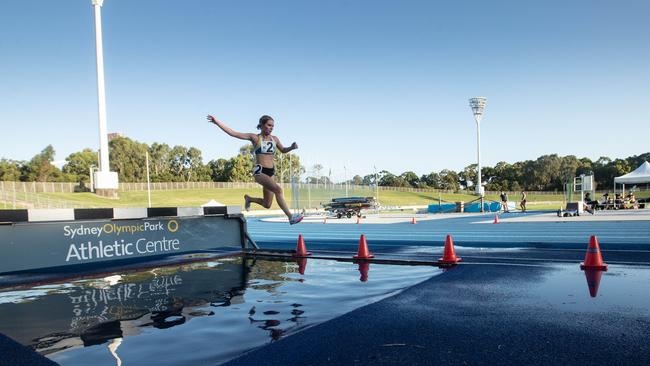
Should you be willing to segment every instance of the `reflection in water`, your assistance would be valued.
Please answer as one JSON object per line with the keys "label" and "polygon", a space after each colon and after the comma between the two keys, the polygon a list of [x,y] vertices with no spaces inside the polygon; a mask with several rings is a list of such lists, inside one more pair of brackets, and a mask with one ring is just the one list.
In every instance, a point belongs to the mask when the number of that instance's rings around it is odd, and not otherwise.
{"label": "reflection in water", "polygon": [[296,262],[298,265],[298,270],[299,274],[304,275],[305,273],[306,268],[307,264],[307,258],[295,258]]}
{"label": "reflection in water", "polygon": [[[221,362],[311,324],[324,321],[389,295],[400,289],[421,281],[439,272],[434,268],[377,265],[376,282],[361,284],[356,280],[357,266],[351,263],[301,258],[266,258],[262,261],[237,257],[113,274],[103,278],[82,279],[59,284],[0,291],[0,331],[64,365],[110,364],[149,364],[155,358],[158,365],[199,364]],[[367,281],[370,262],[362,262],[357,265],[362,281]]]}
{"label": "reflection in water", "polygon": [[591,297],[596,297],[598,292],[602,275],[603,270],[591,269],[584,269],[585,274],[589,291]]}
{"label": "reflection in water", "polygon": [[116,364],[117,366],[121,366],[122,362],[120,358],[117,354],[117,350],[120,345],[121,345],[122,341],[123,338],[114,338],[108,346],[109,351],[111,354],[116,360]]}
{"label": "reflection in water", "polygon": [[358,279],[362,282],[367,282],[368,280],[368,275],[370,267],[370,262],[366,261],[359,261],[358,264],[358,270],[360,274],[360,279]]}
{"label": "reflection in water", "polygon": [[[202,309],[205,305],[229,306],[235,298],[243,294],[246,284],[246,269],[242,258],[214,262],[201,262],[87,280],[74,281],[71,286],[52,286],[41,296],[35,297],[31,295],[22,299],[18,296],[12,303],[0,305],[0,323],[2,328],[9,329],[13,338],[44,354],[59,351],[80,343],[84,346],[98,345],[128,335],[139,334],[144,327],[164,329],[183,324],[192,317],[213,315],[213,312]],[[28,327],[19,326],[26,316],[30,318]],[[73,338],[79,341],[70,342]]]}

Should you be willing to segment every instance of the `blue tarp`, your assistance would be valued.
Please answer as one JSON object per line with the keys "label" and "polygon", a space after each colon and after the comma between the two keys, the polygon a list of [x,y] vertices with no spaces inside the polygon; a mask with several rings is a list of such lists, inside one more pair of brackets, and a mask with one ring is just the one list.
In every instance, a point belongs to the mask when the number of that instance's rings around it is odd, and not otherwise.
{"label": "blue tarp", "polygon": [[[456,207],[457,207],[455,203],[446,203],[442,204],[432,204],[428,206],[428,213],[439,213],[456,212]],[[498,202],[484,202],[484,212],[498,212],[501,208],[501,204]],[[471,203],[464,203],[464,212],[475,213],[480,212],[480,202],[475,202]],[[508,202],[509,209],[515,209],[515,202]]]}
{"label": "blue tarp", "polygon": [[[501,210],[501,204],[497,202],[484,202],[484,212],[495,212]],[[480,202],[471,203],[465,204],[464,208],[464,212],[475,213],[480,212]],[[509,203],[509,206],[514,209],[514,203]]]}
{"label": "blue tarp", "polygon": [[428,212],[431,213],[436,213],[455,212],[456,210],[456,204],[454,203],[446,203],[442,204],[432,204],[428,206]]}

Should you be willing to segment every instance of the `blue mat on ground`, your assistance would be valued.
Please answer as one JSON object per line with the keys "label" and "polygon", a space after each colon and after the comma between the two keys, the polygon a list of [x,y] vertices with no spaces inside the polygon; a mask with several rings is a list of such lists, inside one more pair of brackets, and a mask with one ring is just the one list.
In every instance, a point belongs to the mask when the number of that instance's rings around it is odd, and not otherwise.
{"label": "blue mat on ground", "polygon": [[[428,206],[428,213],[441,213],[456,212],[457,203],[446,203],[442,204],[432,204]],[[480,208],[481,206],[480,202],[475,202],[471,203],[464,203],[464,212],[472,213],[476,213],[480,212]],[[485,212],[498,212],[501,208],[501,204],[498,202],[484,202],[483,206]],[[515,209],[515,202],[508,202],[509,209]]]}

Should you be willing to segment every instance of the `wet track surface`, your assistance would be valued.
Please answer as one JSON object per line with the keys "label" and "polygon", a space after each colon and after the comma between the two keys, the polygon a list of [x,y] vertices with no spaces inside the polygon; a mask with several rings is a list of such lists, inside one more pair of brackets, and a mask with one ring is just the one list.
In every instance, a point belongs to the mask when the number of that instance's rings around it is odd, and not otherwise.
{"label": "wet track surface", "polygon": [[647,365],[650,361],[650,346],[646,340],[650,330],[650,271],[648,267],[612,266],[602,277],[597,297],[591,297],[584,273],[574,265],[563,264],[542,266],[465,264],[457,267],[388,299],[369,305],[238,358],[227,365],[284,365],[289,364],[312,365],[375,365],[379,364],[424,365],[448,364],[463,365],[523,364],[528,365]]}
{"label": "wet track surface", "polygon": [[[383,225],[361,224],[328,226],[320,224],[309,224],[289,228],[267,223],[250,222],[250,230],[262,247],[289,249],[295,247],[295,237],[301,232],[314,254],[347,257],[356,251],[359,235],[365,233],[371,251],[381,258],[434,260],[441,256],[445,234],[452,234],[456,244],[456,253],[464,259],[460,265],[394,296],[356,310],[233,360],[227,365],[282,364],[322,365],[343,364],[365,365],[388,364],[434,364],[619,365],[650,365],[650,344],[647,340],[650,326],[650,221],[569,222],[476,224],[491,216],[481,218],[466,217],[444,220],[419,221],[417,225],[405,223]],[[610,263],[608,272],[581,271],[579,264],[584,258],[590,235],[597,235],[605,262]],[[373,281],[372,263],[367,277]]]}
{"label": "wet track surface", "polygon": [[[191,365],[218,364],[299,331],[379,300],[441,273],[440,269],[430,266],[372,265],[373,281],[365,280],[358,264],[319,259],[299,260],[291,258],[253,258],[232,257],[191,263],[184,263],[152,268],[120,270],[98,276],[63,280],[59,282],[37,285],[25,285],[0,290],[0,332],[62,365],[115,365],[118,359],[126,365]],[[0,365],[22,365],[35,356],[0,336]]]}

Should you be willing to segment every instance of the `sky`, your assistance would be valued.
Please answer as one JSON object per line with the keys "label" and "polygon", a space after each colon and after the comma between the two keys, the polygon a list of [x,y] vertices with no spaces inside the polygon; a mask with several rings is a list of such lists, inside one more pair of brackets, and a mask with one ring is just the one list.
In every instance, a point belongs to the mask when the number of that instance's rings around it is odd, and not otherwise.
{"label": "sky", "polygon": [[[601,156],[622,158],[648,152],[650,61],[650,1],[567,1],[428,1],[330,0],[326,1],[104,0],[102,12],[108,130],[141,142],[193,146],[203,151],[203,161],[234,156],[244,141],[233,139],[205,121],[209,112],[237,131],[254,132],[259,117],[265,113],[275,118],[275,133],[286,146],[295,140],[300,148],[295,152],[308,169],[319,163],[336,179],[387,170],[397,174],[411,170],[420,175],[447,168],[458,170],[476,162],[476,127],[467,98],[486,96],[487,105],[481,126],[482,165],[528,160],[552,153],[597,159]],[[90,0],[1,0],[0,13],[0,158],[27,160],[51,143],[58,161],[83,148],[99,148],[93,11]]]}

